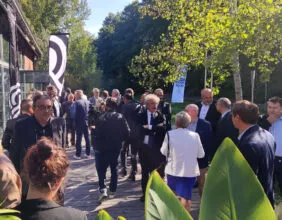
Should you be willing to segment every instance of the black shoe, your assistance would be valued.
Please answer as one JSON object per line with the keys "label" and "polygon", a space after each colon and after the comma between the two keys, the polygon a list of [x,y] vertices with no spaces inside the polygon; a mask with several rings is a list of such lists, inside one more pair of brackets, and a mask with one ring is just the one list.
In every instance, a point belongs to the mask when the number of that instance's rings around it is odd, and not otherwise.
{"label": "black shoe", "polygon": [[121,172],[121,176],[124,177],[128,174],[127,173],[126,169],[122,168]]}
{"label": "black shoe", "polygon": [[140,198],[140,200],[143,204],[145,200],[145,196],[143,194]]}

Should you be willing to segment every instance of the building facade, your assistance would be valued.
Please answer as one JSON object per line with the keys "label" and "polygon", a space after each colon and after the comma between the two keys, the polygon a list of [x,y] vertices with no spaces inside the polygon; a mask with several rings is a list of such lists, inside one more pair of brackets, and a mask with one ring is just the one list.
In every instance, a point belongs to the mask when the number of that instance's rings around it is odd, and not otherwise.
{"label": "building facade", "polygon": [[[0,136],[1,136],[5,127],[7,119],[9,118],[9,100],[10,78],[9,72],[10,64],[10,49],[11,35],[15,34],[16,38],[16,49],[18,64],[14,67],[20,72],[26,70],[32,70],[36,69],[36,61],[41,54],[41,52],[37,44],[23,13],[17,0],[0,0],[0,83],[1,87],[0,92]],[[9,23],[8,16],[9,11],[8,8],[8,3],[15,13],[16,24],[15,33],[12,33]],[[26,85],[21,84],[22,89],[26,88]]]}

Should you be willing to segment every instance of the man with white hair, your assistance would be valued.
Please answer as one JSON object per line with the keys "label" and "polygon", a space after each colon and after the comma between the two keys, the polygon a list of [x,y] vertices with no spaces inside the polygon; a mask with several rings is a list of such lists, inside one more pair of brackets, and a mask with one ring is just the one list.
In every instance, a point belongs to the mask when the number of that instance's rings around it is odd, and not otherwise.
{"label": "man with white hair", "polygon": [[199,186],[199,192],[201,197],[203,195],[202,194],[206,177],[206,175],[208,167],[208,155],[213,147],[213,135],[211,123],[207,121],[198,117],[198,114],[199,110],[198,106],[194,104],[190,104],[185,107],[185,111],[189,114],[191,118],[191,122],[189,126],[188,125],[188,130],[198,133],[205,152],[205,156],[202,158],[198,159],[198,162],[200,170],[200,176],[197,177],[197,181]]}
{"label": "man with white hair", "polygon": [[199,118],[204,119],[210,122],[212,126],[213,132],[215,132],[218,121],[220,117],[220,115],[218,111],[216,109],[216,103],[213,99],[213,94],[211,89],[205,88],[201,90],[201,101],[197,102],[196,104],[199,108]]}
{"label": "man with white hair", "polygon": [[166,127],[167,131],[170,130],[171,130],[171,107],[169,103],[167,102],[165,102],[164,97],[164,93],[162,89],[160,88],[159,88],[154,91],[154,94],[160,98],[160,102],[158,106],[158,110],[165,116],[166,120]]}
{"label": "man with white hair", "polygon": [[[145,97],[145,104],[146,106],[139,115],[140,125],[141,125],[140,136],[141,145],[139,153],[140,160],[142,171],[142,179],[141,183],[142,187],[143,195],[140,199],[143,203],[147,184],[149,177],[152,171],[160,167],[161,163],[165,161],[165,157],[161,154],[160,149],[162,145],[166,131],[165,126],[166,122],[164,117],[162,113],[158,111],[158,105],[160,100],[155,94],[150,94]],[[159,170],[161,176],[164,176],[164,170]]]}
{"label": "man with white hair", "polygon": [[213,153],[214,155],[217,149],[225,138],[228,137],[236,144],[238,143],[238,129],[235,128],[233,123],[232,120],[231,106],[231,102],[228,98],[224,97],[222,97],[217,101],[216,106],[217,110],[221,115],[221,116],[218,123],[216,132],[215,145],[216,148]]}

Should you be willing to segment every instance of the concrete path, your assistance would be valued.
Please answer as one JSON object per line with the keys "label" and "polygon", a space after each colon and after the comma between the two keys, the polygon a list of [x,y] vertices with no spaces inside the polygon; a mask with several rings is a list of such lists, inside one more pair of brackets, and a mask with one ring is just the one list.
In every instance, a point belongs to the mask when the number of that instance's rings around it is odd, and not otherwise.
{"label": "concrete path", "polygon": [[[65,205],[79,209],[88,213],[88,219],[93,220],[99,210],[104,209],[115,219],[119,216],[122,216],[129,220],[144,220],[144,204],[140,202],[141,191],[141,187],[140,178],[141,180],[140,168],[135,182],[130,181],[127,177],[119,179],[117,192],[115,198],[107,200],[100,205],[97,202],[99,194],[98,188],[98,179],[94,162],[94,159],[88,159],[74,160],[73,156],[75,153],[74,147],[67,150],[71,164],[67,179],[65,195]],[[196,219],[198,219],[199,205],[199,197],[196,188],[193,193],[193,201],[191,215]],[[107,181],[109,181],[110,174],[108,169],[107,177]]]}

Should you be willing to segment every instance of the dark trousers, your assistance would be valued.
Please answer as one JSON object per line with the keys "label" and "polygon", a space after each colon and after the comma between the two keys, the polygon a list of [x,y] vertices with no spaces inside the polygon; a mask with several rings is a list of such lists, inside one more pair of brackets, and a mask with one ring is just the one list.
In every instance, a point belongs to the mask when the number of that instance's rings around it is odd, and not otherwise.
{"label": "dark trousers", "polygon": [[147,145],[143,144],[142,143],[139,152],[139,154],[140,162],[142,170],[142,181],[141,179],[142,191],[145,196],[145,194],[146,188],[149,177],[154,170],[157,169],[157,170],[162,177],[164,177],[164,166],[161,165],[165,162],[165,158],[160,152],[160,150],[152,148]]}
{"label": "dark trousers", "polygon": [[90,155],[90,141],[89,137],[88,126],[86,125],[82,126],[77,126],[76,129],[77,140],[76,141],[76,156],[80,157],[81,156],[81,152],[82,146],[81,148],[82,137],[84,134],[84,138],[86,143],[86,154],[89,155]]}
{"label": "dark trousers", "polygon": [[67,131],[66,144],[68,147],[69,143],[68,134],[71,134],[71,145],[75,145],[75,126],[73,120],[74,119],[68,118],[66,120],[66,127]]}
{"label": "dark trousers", "polygon": [[124,143],[121,150],[121,164],[123,169],[126,169],[126,154],[128,150],[130,144],[131,152],[131,175],[135,175],[137,171],[137,161],[138,145],[138,141],[136,140],[131,140],[133,141],[125,142]]}
{"label": "dark trousers", "polygon": [[106,190],[106,172],[109,165],[110,167],[111,172],[110,187],[110,191],[112,192],[116,192],[118,179],[118,159],[120,151],[119,149],[113,149],[115,150],[105,151],[95,151],[96,168],[97,170],[99,181],[99,186],[101,193],[105,188]]}
{"label": "dark trousers", "polygon": [[282,158],[277,158],[276,156],[275,160],[274,175],[275,180],[277,180],[279,185],[280,193],[281,196],[282,194]]}

